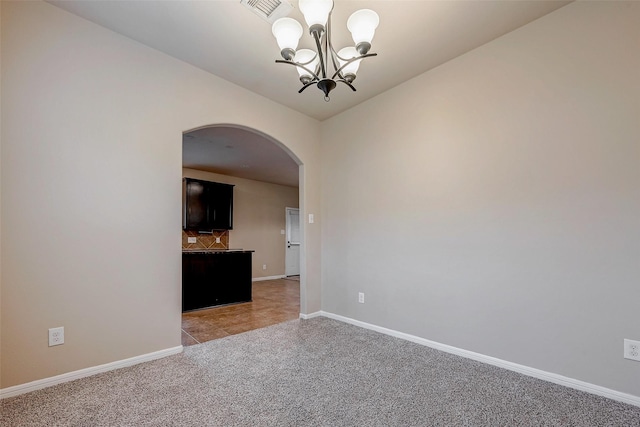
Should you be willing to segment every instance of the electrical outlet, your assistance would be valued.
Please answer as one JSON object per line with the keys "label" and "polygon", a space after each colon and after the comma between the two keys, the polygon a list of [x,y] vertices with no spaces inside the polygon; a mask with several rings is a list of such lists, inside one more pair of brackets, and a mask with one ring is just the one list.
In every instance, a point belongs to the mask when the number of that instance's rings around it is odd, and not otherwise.
{"label": "electrical outlet", "polygon": [[49,334],[49,347],[64,344],[64,327],[58,327],[56,328],[51,328],[48,330]]}
{"label": "electrical outlet", "polygon": [[624,358],[633,360],[640,361],[640,341],[636,341],[627,339],[624,339]]}
{"label": "electrical outlet", "polygon": [[190,244],[197,243],[197,238],[195,237],[188,237],[188,243]]}
{"label": "electrical outlet", "polygon": [[364,304],[365,300],[364,302],[364,293],[360,292],[359,294],[358,292],[358,302]]}
{"label": "electrical outlet", "polygon": [[221,243],[220,237],[216,237],[215,239],[215,243]]}
{"label": "electrical outlet", "polygon": [[263,264],[262,269],[265,270],[267,269],[267,265],[265,264]]}

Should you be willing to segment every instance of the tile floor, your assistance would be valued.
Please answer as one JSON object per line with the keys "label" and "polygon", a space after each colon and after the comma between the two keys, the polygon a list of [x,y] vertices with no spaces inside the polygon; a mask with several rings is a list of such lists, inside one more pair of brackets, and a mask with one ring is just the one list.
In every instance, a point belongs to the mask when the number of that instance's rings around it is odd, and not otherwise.
{"label": "tile floor", "polygon": [[299,276],[291,278],[253,282],[252,287],[252,302],[236,304],[213,308],[194,311],[182,314],[182,346],[188,346],[272,325],[299,318],[300,287]]}

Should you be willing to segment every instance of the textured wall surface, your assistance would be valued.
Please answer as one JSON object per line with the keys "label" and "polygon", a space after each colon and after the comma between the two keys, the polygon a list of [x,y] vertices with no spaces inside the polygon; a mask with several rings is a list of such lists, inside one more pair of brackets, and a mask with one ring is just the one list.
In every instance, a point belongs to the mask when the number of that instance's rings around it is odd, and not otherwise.
{"label": "textured wall surface", "polygon": [[[323,310],[453,346],[640,396],[640,363],[623,359],[623,338],[640,340],[637,305],[640,300],[640,59],[640,4],[636,2],[575,2],[445,64],[323,123]],[[366,304],[358,304],[357,292],[365,292]]]}
{"label": "textured wall surface", "polygon": [[[182,133],[207,125],[230,124],[260,131],[292,154],[301,165],[302,209],[319,213],[319,122],[302,115],[46,3],[2,1],[2,171],[1,384],[2,388],[180,346],[181,284],[181,209]],[[320,229],[304,226],[301,291],[301,310],[320,310]],[[47,347],[47,328],[65,326],[65,345]]]}

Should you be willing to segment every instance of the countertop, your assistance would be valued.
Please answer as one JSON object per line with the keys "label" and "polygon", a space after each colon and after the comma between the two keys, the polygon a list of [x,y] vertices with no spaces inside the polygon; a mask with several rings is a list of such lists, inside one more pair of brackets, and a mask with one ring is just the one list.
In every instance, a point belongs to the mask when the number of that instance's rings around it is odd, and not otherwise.
{"label": "countertop", "polygon": [[209,249],[197,248],[191,249],[183,249],[182,252],[183,254],[196,253],[251,253],[255,252],[254,250],[236,249],[217,249],[213,248]]}

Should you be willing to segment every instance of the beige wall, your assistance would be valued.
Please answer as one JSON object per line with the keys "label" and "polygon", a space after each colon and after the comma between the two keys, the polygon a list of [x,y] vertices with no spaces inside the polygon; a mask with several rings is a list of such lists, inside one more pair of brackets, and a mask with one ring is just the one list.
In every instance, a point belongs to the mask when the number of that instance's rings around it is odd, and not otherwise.
{"label": "beige wall", "polygon": [[[640,36],[639,4],[630,2],[576,2],[327,121],[320,123],[42,2],[2,2],[0,217],[1,256],[0,271],[0,388],[176,346],[180,344],[180,190],[182,132],[211,124],[234,124],[258,130],[278,141],[301,161],[301,214],[315,213],[316,224],[303,224],[301,311],[307,314],[321,309],[639,396],[639,363],[622,359],[622,339],[637,337],[637,303],[640,299],[640,193],[640,137],[637,40]],[[66,345],[47,348],[46,329],[65,325]],[[356,304],[358,291],[365,292],[367,304]],[[355,131],[351,123],[366,123]]]}
{"label": "beige wall", "polygon": [[[252,278],[276,276],[281,276],[285,274],[285,244],[286,236],[281,234],[281,230],[285,230],[285,207],[298,208],[298,188],[239,178],[207,172],[183,168],[183,176],[193,178],[236,185],[234,189],[234,229],[229,232],[229,248],[241,248],[255,251],[252,258]],[[261,269],[266,264],[267,270]]]}
{"label": "beige wall", "polygon": [[[576,2],[428,72],[332,119],[323,122],[322,160],[323,174],[323,310],[620,391],[640,397],[640,363],[623,359],[623,338],[640,339],[638,304],[640,297],[640,107],[640,2]],[[357,292],[365,292],[366,304],[357,304]]]}
{"label": "beige wall", "polygon": [[[2,102],[0,102],[0,191],[2,187],[2,163],[1,159],[2,145],[2,107],[1,109]],[[0,278],[2,277],[2,229],[0,226]],[[0,51],[0,101],[2,98],[2,59],[1,48]],[[0,46],[2,46],[2,7],[0,7]],[[2,315],[0,311],[0,352],[2,348]],[[2,306],[2,284],[0,279],[0,310]],[[2,214],[2,198],[0,193],[0,225],[2,222],[1,218]],[[2,387],[1,382],[1,366],[0,369],[0,388]]]}
{"label": "beige wall", "polygon": [[[277,141],[301,162],[301,209],[319,216],[319,122],[302,115],[46,3],[2,1],[2,75],[1,286],[1,388],[170,348],[180,345],[181,197],[181,148],[183,132],[206,125],[229,124],[255,129]],[[302,291],[301,312],[320,310],[320,224],[303,225]],[[47,348],[47,328],[65,326],[65,345]]]}

